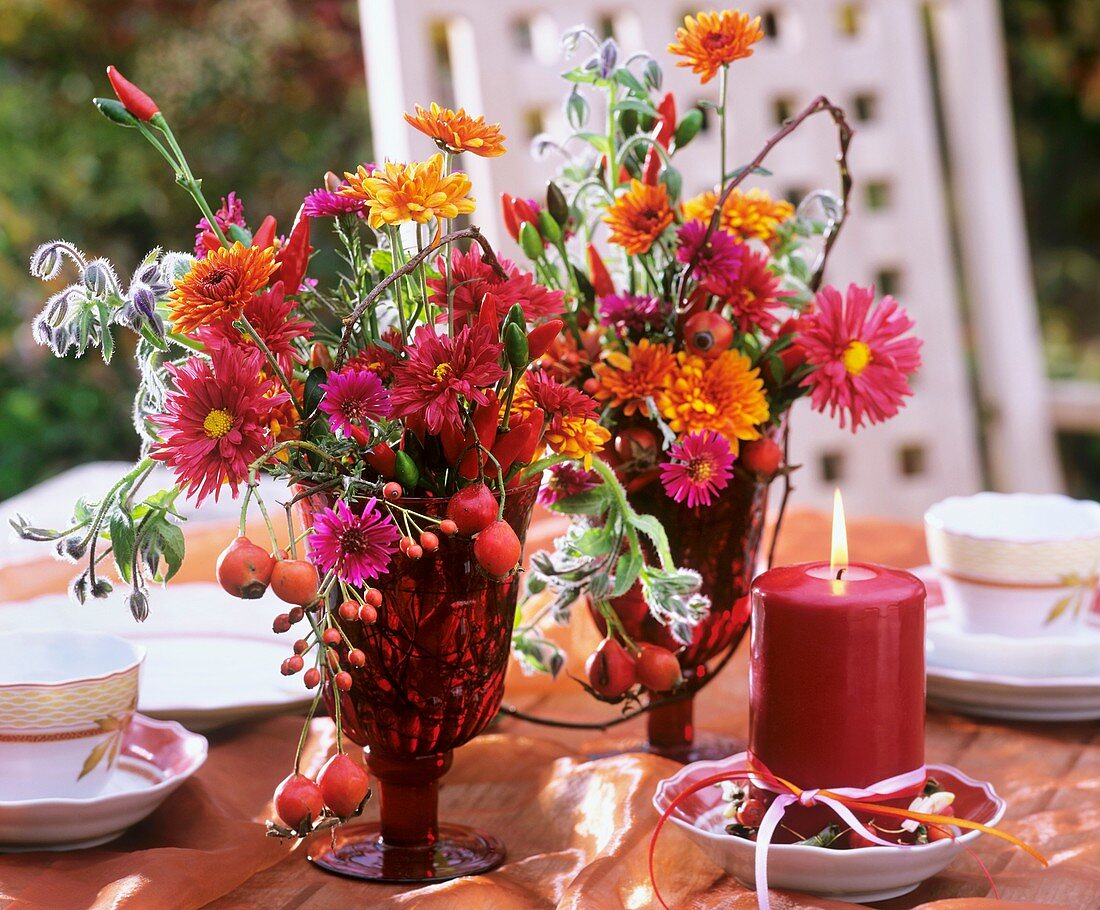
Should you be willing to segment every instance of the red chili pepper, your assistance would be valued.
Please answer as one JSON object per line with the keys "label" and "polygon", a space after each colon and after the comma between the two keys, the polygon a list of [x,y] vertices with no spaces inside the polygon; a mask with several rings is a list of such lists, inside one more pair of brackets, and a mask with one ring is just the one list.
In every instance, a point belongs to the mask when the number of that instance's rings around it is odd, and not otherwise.
{"label": "red chili pepper", "polygon": [[[483,449],[491,450],[496,438],[499,415],[499,402],[495,393],[489,391],[487,404],[478,404],[472,415],[472,426],[466,437],[466,444],[470,447],[463,458],[460,467],[460,474],[467,479],[472,479],[478,476],[480,452],[475,445],[475,434]],[[495,471],[495,465],[489,468]]]}
{"label": "red chili pepper", "polygon": [[252,245],[261,249],[265,249],[273,245],[277,226],[276,220],[273,215],[268,215],[264,219],[259,227],[253,236]]}
{"label": "red chili pepper", "polygon": [[594,245],[589,244],[587,248],[587,255],[591,281],[596,294],[597,298],[614,295],[615,289],[609,273]]}
{"label": "red chili pepper", "polygon": [[519,227],[524,222],[530,222],[537,230],[539,226],[538,209],[525,199],[513,197],[513,207],[517,220],[517,240]]}
{"label": "red chili pepper", "polygon": [[297,294],[304,276],[312,249],[309,242],[310,229],[308,216],[303,214],[294,226],[285,246],[276,255],[276,260],[280,265],[273,277],[282,278],[288,294]]}
{"label": "red chili pepper", "polygon": [[107,66],[107,74],[113,89],[118,99],[130,114],[143,121],[148,121],[159,112],[159,108],[149,95],[128,80],[113,66]]}
{"label": "red chili pepper", "polygon": [[562,319],[551,319],[531,330],[527,335],[528,349],[528,359],[533,362],[543,355],[560,333],[565,324]]}
{"label": "red chili pepper", "polygon": [[507,433],[497,439],[492,450],[492,454],[500,464],[502,472],[506,475],[514,464],[530,463],[541,439],[544,420],[544,415],[541,409],[536,408],[525,421],[512,427]]}
{"label": "red chili pepper", "polygon": [[518,242],[519,228],[520,223],[516,215],[514,204],[516,199],[507,193],[501,193],[501,204],[503,217],[505,225],[510,235],[514,241]]}
{"label": "red chili pepper", "polygon": [[411,414],[406,417],[406,431],[413,433],[422,445],[425,439],[427,431],[426,422],[423,414]]}
{"label": "red chili pepper", "polygon": [[454,423],[446,422],[442,427],[439,436],[444,453],[449,464],[455,464],[462,456],[466,445],[464,435],[460,426]]}
{"label": "red chili pepper", "polygon": [[498,317],[500,303],[499,298],[493,292],[485,292],[478,315],[478,325],[488,327],[491,331],[494,339],[499,339],[500,335],[499,315]]}
{"label": "red chili pepper", "polygon": [[350,429],[350,435],[360,446],[364,448],[369,444],[370,438],[366,431],[359,427],[351,424]]}
{"label": "red chili pepper", "polygon": [[[364,460],[384,478],[391,479],[396,476],[396,453],[387,443],[379,443],[363,455]],[[353,434],[359,427],[353,427]]]}
{"label": "red chili pepper", "polygon": [[[654,138],[663,148],[668,149],[675,133],[676,125],[676,106],[674,97],[671,93],[667,93],[658,106],[659,119],[657,132]],[[662,163],[662,157],[652,145],[647,152],[643,173],[643,183],[650,185],[656,185],[658,176]]]}

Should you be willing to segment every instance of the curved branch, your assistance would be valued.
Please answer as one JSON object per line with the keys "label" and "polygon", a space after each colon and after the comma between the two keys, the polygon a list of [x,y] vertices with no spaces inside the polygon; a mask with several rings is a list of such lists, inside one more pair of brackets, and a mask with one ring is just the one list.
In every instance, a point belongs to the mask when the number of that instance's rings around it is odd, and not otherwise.
{"label": "curved branch", "polygon": [[343,319],[344,327],[333,370],[338,371],[344,364],[355,326],[361,318],[391,284],[410,273],[437,251],[461,239],[471,238],[481,246],[484,258],[502,279],[510,277],[504,269],[491,246],[478,227],[475,225],[468,228],[451,232],[443,236],[435,243],[420,251],[399,268],[382,279],[363,299],[348,316]]}

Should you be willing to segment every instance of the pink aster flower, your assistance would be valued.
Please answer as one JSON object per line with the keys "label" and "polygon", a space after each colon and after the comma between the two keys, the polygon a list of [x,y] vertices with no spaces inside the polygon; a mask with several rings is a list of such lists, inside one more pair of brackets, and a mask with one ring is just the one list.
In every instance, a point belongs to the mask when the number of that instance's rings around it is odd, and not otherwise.
{"label": "pink aster flower", "polygon": [[395,380],[391,393],[394,417],[423,414],[429,432],[438,433],[445,424],[459,425],[461,418],[459,406],[460,397],[479,405],[488,403],[487,390],[507,374],[498,362],[504,348],[490,327],[479,325],[467,326],[453,339],[445,334],[437,335],[432,326],[421,325],[416,329],[412,343],[404,347],[405,358],[394,367]]}
{"label": "pink aster flower", "polygon": [[340,372],[329,374],[325,383],[318,387],[325,394],[319,405],[320,410],[328,415],[331,428],[347,437],[351,437],[353,428],[388,416],[392,406],[382,380],[375,372],[368,369],[345,369]]}
{"label": "pink aster flower", "polygon": [[601,325],[623,332],[630,331],[642,332],[659,328],[670,312],[670,305],[651,295],[610,295],[599,298],[599,320]]}
{"label": "pink aster flower", "polygon": [[[243,228],[247,227],[243,213],[243,203],[232,190],[227,197],[222,197],[222,206],[214,213],[216,222],[222,232],[228,234],[230,225],[236,225]],[[205,242],[204,233],[213,229],[205,215],[196,223],[195,256],[203,259],[210,251]]]}
{"label": "pink aster flower", "polygon": [[677,260],[685,264],[694,262],[691,273],[706,289],[715,281],[727,283],[736,279],[740,273],[742,260],[747,250],[746,246],[724,231],[715,230],[707,240],[708,224],[699,220],[691,220],[681,226],[678,231],[679,246],[676,254]]}
{"label": "pink aster flower", "polygon": [[378,509],[377,502],[372,497],[358,514],[342,501],[338,501],[334,509],[328,508],[316,515],[313,529],[308,538],[311,557],[324,574],[335,569],[339,579],[350,585],[361,586],[385,572],[401,535],[392,518]]}
{"label": "pink aster flower", "polygon": [[549,506],[563,498],[576,495],[599,485],[599,477],[595,471],[585,470],[570,462],[565,462],[551,467],[548,472],[549,476],[545,485],[539,490],[538,500],[541,504]]}
{"label": "pink aster flower", "polygon": [[[559,315],[564,309],[564,291],[548,289],[536,283],[532,273],[522,271],[511,261],[505,258],[498,260],[509,278],[502,278],[482,256],[480,247],[475,243],[466,254],[454,247],[451,256],[451,282],[456,326],[461,326],[468,317],[478,312],[485,293],[490,292],[496,296],[498,303],[498,318],[503,319],[513,304],[520,303],[528,322]],[[438,256],[435,267],[443,277],[426,281],[431,292],[429,298],[432,304],[445,310],[447,305],[446,261]]]}
{"label": "pink aster flower", "polygon": [[323,187],[311,191],[305,198],[303,204],[303,213],[310,217],[334,217],[349,214],[359,214],[366,210],[366,204],[364,200],[343,195]]}
{"label": "pink aster flower", "polygon": [[660,466],[661,480],[667,494],[678,503],[685,503],[691,508],[710,505],[715,493],[727,486],[732,474],[732,465],[735,459],[728,440],[713,430],[701,430],[690,433],[670,449],[670,461]]}
{"label": "pink aster flower", "polygon": [[[270,289],[250,297],[243,306],[242,313],[263,340],[285,373],[290,374],[295,365],[305,363],[304,349],[312,337],[313,323],[294,314],[295,301],[286,297],[283,282],[279,281]],[[256,351],[255,343],[251,337],[234,326],[235,316],[224,316],[220,321],[200,328],[194,335],[207,347],[223,341],[237,348]]]}
{"label": "pink aster flower", "polygon": [[760,332],[773,338],[779,321],[775,310],[783,311],[794,292],[782,289],[780,277],[771,270],[768,254],[745,248],[738,276],[731,279],[713,277],[706,283],[707,289],[730,305],[732,319],[741,333]]}
{"label": "pink aster flower", "polygon": [[181,365],[167,364],[175,389],[166,397],[164,413],[151,417],[152,423],[160,429],[161,440],[152,446],[151,457],[165,463],[185,490],[199,504],[212,492],[216,501],[223,483],[228,483],[235,498],[239,485],[248,479],[248,466],[273,442],[268,427],[268,419],[272,411],[290,400],[285,392],[274,392],[274,382],[260,377],[262,355],[257,351],[246,353],[225,344],[216,344],[209,350],[210,360],[193,356]]}
{"label": "pink aster flower", "polygon": [[921,340],[912,336],[900,337],[914,326],[914,322],[892,297],[887,296],[874,306],[874,287],[864,288],[850,283],[845,298],[831,285],[817,293],[812,311],[799,320],[797,340],[805,351],[807,363],[816,368],[803,380],[802,385],[810,388],[812,407],[833,417],[839,414],[841,427],[846,426],[846,415],[850,417],[853,433],[866,421],[873,424],[893,417],[910,394],[909,378],[921,365]]}

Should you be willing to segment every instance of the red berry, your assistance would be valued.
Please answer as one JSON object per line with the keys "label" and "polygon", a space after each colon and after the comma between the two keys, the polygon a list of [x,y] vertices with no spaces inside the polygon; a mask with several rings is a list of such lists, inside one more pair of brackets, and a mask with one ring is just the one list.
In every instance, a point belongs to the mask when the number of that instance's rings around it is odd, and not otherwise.
{"label": "red berry", "polygon": [[446,516],[455,526],[456,532],[467,536],[471,536],[483,530],[496,518],[498,507],[497,501],[485,483],[478,482],[464,488],[453,495],[447,505]]}
{"label": "red berry", "polygon": [[505,520],[496,520],[491,523],[477,535],[474,545],[474,556],[480,567],[490,576],[499,578],[507,576],[517,567],[522,551],[522,546],[518,537],[510,525]]}
{"label": "red berry", "polygon": [[361,622],[367,625],[373,624],[377,619],[378,615],[376,609],[367,602],[359,608],[358,617]]}
{"label": "red berry", "polygon": [[364,666],[366,662],[366,655],[361,649],[353,649],[348,652],[347,661],[353,667],[360,668]]}
{"label": "red berry", "polygon": [[762,800],[753,798],[743,800],[738,808],[736,814],[737,822],[745,827],[752,828],[758,828],[762,821],[766,810],[766,806]]}
{"label": "red berry", "polygon": [[425,531],[420,534],[420,544],[425,552],[433,552],[439,548],[439,540],[437,535],[429,531]]}
{"label": "red berry", "polygon": [[282,675],[287,676],[292,675],[292,672],[289,667],[289,658],[282,660],[280,667],[280,671]]}
{"label": "red berry", "polygon": [[341,671],[335,674],[334,683],[337,689],[343,692],[347,692],[351,689],[353,682],[351,674],[346,671]]}
{"label": "red berry", "polygon": [[322,638],[325,644],[332,645],[338,644],[341,640],[340,631],[334,628],[330,628],[323,631]]}
{"label": "red berry", "polygon": [[933,842],[942,840],[953,839],[959,835],[959,827],[951,825],[940,825],[930,824],[926,827],[929,842]]}
{"label": "red berry", "polygon": [[304,607],[316,600],[319,582],[317,571],[313,564],[305,560],[280,560],[274,566],[271,577],[271,588],[282,601]]}
{"label": "red berry", "polygon": [[294,653],[299,655],[305,653],[309,648],[308,642],[304,639],[299,639],[293,643],[293,649]]}
{"label": "red berry", "polygon": [[284,613],[275,617],[272,626],[273,632],[279,634],[287,632],[291,627],[291,623],[288,614]]}
{"label": "red berry", "polygon": [[691,353],[708,359],[716,357],[729,348],[733,339],[734,330],[731,322],[713,311],[704,311],[695,314],[688,319],[684,325],[685,348]]}
{"label": "red berry", "polygon": [[219,555],[216,565],[216,576],[219,583],[229,594],[245,599],[254,599],[262,596],[270,581],[275,560],[268,553],[244,536],[239,536]]}
{"label": "red berry", "polygon": [[353,621],[358,614],[359,606],[357,602],[349,600],[341,603],[338,609],[339,616],[346,621]]}
{"label": "red berry", "polygon": [[614,438],[613,449],[615,453],[621,461],[637,462],[643,465],[655,464],[659,453],[658,440],[652,432],[643,427],[628,427],[619,431]]}
{"label": "red berry", "polygon": [[372,588],[368,588],[364,595],[364,600],[366,604],[376,608],[382,605],[383,599],[382,594],[378,589]]}
{"label": "red berry", "polygon": [[410,559],[420,559],[423,555],[423,549],[420,545],[415,544],[408,546],[405,550],[405,555]]}
{"label": "red berry", "polygon": [[446,519],[440,522],[439,527],[440,532],[446,536],[450,537],[456,534],[458,530],[456,522],[450,519]]}
{"label": "red berry", "polygon": [[623,695],[634,686],[637,680],[635,661],[617,640],[605,637],[586,661],[585,667],[590,686],[599,694],[609,698],[616,698]]}
{"label": "red berry", "polygon": [[303,681],[307,689],[312,689],[317,687],[320,682],[320,672],[315,668],[309,668],[305,673],[303,677]]}
{"label": "red berry", "polygon": [[325,804],[333,814],[341,818],[346,818],[357,814],[369,791],[369,775],[361,766],[345,754],[337,753],[323,766],[318,777],[318,783]]}
{"label": "red berry", "polygon": [[294,606],[288,612],[288,616],[291,623],[296,624],[304,618],[305,612],[304,608],[300,606]]}
{"label": "red berry", "polygon": [[304,659],[299,655],[296,654],[286,659],[286,663],[291,674],[296,673],[302,670],[304,665]]}
{"label": "red berry", "polygon": [[777,471],[782,461],[782,451],[779,445],[773,440],[767,437],[742,443],[739,462],[748,470],[760,477],[767,479],[773,477]]}
{"label": "red berry", "polygon": [[680,665],[675,655],[665,648],[652,644],[640,643],[641,652],[636,659],[638,680],[645,688],[657,692],[666,692],[675,688],[682,682],[682,673]]}
{"label": "red berry", "polygon": [[411,536],[407,536],[407,535],[400,538],[399,543],[399,548],[402,553],[407,553],[408,549],[416,543]]}
{"label": "red berry", "polygon": [[399,500],[403,494],[402,486],[398,482],[390,481],[383,486],[383,496],[386,500],[393,501]]}
{"label": "red berry", "polygon": [[280,783],[274,794],[274,805],[276,813],[286,826],[296,831],[304,831],[321,815],[325,802],[321,790],[315,782],[298,773],[293,773]]}
{"label": "red berry", "polygon": [[[860,848],[875,847],[882,846],[869,839],[857,830],[851,829],[848,835],[849,848]],[[865,826],[878,836],[878,831],[872,823],[865,823]]]}

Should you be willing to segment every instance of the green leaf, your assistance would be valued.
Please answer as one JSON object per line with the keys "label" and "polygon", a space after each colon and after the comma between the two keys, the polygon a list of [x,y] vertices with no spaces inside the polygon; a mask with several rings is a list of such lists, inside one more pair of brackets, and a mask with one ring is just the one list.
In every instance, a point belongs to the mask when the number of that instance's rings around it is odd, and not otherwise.
{"label": "green leaf", "polygon": [[110,326],[110,311],[105,301],[97,301],[96,305],[98,320],[100,326],[101,342],[101,351],[104,362],[110,364],[114,350],[114,341]]}
{"label": "green leaf", "polygon": [[552,506],[552,510],[568,514],[600,515],[605,512],[610,501],[610,494],[601,486],[570,496],[559,499]]}
{"label": "green leaf", "polygon": [[611,597],[618,597],[627,593],[636,581],[644,562],[643,557],[640,550],[632,548],[622,555],[617,562],[614,573],[615,577],[615,583],[611,593]]}
{"label": "green leaf", "polygon": [[636,514],[631,517],[631,522],[634,527],[653,541],[659,552],[668,554],[669,549],[668,539],[664,529],[659,520],[650,515],[642,514]]}
{"label": "green leaf", "polygon": [[251,232],[237,224],[230,224],[227,231],[228,239],[234,242],[239,242],[246,246],[250,246],[252,242],[252,236]]}
{"label": "green leaf", "polygon": [[109,523],[109,529],[113,551],[113,557],[121,577],[127,582],[131,582],[131,568],[135,538],[135,530],[130,516],[120,511],[116,511],[111,516]]}
{"label": "green leaf", "polygon": [[392,255],[388,250],[376,249],[371,254],[370,261],[373,269],[388,274],[393,271],[393,260]]}
{"label": "green leaf", "polygon": [[[648,93],[642,84],[630,71],[624,68],[615,69],[613,76],[614,81],[627,88],[631,91],[643,97],[648,97]],[[622,102],[619,102],[619,106],[622,106]],[[654,116],[656,115],[656,111],[654,111]]]}
{"label": "green leaf", "polygon": [[177,573],[183,562],[185,553],[185,539],[181,527],[164,520],[159,529],[159,537],[160,547],[166,566],[163,580],[167,582]]}
{"label": "green leaf", "polygon": [[306,379],[303,399],[304,417],[311,416],[317,409],[324,394],[319,387],[327,381],[327,373],[325,369],[319,366],[311,369]]}
{"label": "green leaf", "polygon": [[620,100],[616,104],[616,108],[620,110],[631,110],[652,117],[657,117],[658,113],[655,107],[651,104],[642,100],[628,97]]}
{"label": "green leaf", "polygon": [[579,139],[590,144],[600,153],[606,155],[609,149],[607,137],[602,134],[592,132],[582,131],[573,134],[573,138]]}
{"label": "green leaf", "polygon": [[158,351],[168,351],[169,347],[168,343],[156,333],[143,319],[139,325],[139,332],[144,339]]}
{"label": "green leaf", "polygon": [[592,528],[585,532],[573,541],[573,546],[581,553],[588,556],[603,556],[611,552],[617,540],[603,528]]}
{"label": "green leaf", "polygon": [[[753,175],[769,177],[772,176],[772,172],[764,167],[757,166],[752,168],[750,173]],[[725,176],[724,181],[738,177],[749,167],[746,165],[734,169]]]}

